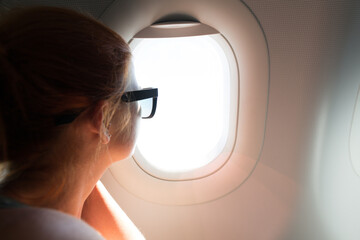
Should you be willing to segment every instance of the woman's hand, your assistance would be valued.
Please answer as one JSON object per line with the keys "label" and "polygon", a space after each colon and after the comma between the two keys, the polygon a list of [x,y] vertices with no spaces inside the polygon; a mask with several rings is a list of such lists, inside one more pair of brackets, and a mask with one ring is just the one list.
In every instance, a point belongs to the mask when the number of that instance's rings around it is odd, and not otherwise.
{"label": "woman's hand", "polygon": [[128,217],[111,196],[100,181],[96,185],[91,193],[85,202],[83,207],[82,212],[81,218],[98,231],[104,237],[108,240],[134,240],[132,239],[140,240],[144,240],[144,237],[134,224]]}

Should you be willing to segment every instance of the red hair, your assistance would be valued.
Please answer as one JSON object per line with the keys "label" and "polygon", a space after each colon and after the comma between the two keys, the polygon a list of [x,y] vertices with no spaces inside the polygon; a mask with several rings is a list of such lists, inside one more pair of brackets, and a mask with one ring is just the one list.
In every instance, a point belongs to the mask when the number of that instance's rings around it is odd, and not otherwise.
{"label": "red hair", "polygon": [[52,7],[37,7],[12,10],[1,19],[0,26],[0,170],[0,182],[3,174],[3,188],[10,186],[19,180],[29,181],[37,174],[38,179],[52,163],[40,161],[59,134],[62,128],[55,124],[55,120],[58,116],[69,114],[77,114],[102,100],[108,100],[110,106],[106,121],[108,123],[115,108],[119,107],[120,97],[126,86],[125,77],[129,60],[131,56],[130,50],[127,44],[118,34],[89,16],[85,16],[72,10]]}

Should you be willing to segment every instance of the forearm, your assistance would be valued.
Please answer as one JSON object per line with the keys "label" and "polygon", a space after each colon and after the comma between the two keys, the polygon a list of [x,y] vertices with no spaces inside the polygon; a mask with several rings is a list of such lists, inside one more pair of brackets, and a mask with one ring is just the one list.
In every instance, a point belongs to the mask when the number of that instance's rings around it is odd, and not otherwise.
{"label": "forearm", "polygon": [[145,239],[141,233],[125,213],[118,205],[105,188],[99,181],[88,198],[85,202],[82,212],[82,219],[84,220],[98,231],[108,240],[120,240],[118,239],[131,240],[135,239],[138,240],[143,240]]}

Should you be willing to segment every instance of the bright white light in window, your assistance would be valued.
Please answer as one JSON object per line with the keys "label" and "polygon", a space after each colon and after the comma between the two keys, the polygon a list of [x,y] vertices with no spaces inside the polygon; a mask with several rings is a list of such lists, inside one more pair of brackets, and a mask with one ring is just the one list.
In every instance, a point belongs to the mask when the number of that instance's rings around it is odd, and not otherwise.
{"label": "bright white light in window", "polygon": [[159,87],[158,107],[154,119],[142,120],[137,147],[147,164],[160,171],[173,172],[183,172],[199,168],[206,165],[218,156],[225,145],[228,134],[229,108],[229,67],[226,57],[218,43],[211,36],[198,36],[194,37],[166,38],[136,40],[136,44],[132,43],[133,50],[135,73],[138,82],[141,87]]}

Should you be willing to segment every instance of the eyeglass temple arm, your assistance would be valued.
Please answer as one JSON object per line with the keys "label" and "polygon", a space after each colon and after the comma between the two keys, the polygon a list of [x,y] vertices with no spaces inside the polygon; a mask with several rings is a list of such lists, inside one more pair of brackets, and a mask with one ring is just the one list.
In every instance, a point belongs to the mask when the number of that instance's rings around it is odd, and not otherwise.
{"label": "eyeglass temple arm", "polygon": [[134,91],[126,92],[122,95],[121,100],[125,102],[131,102],[145,99],[152,98],[157,98],[158,96],[158,90],[157,88],[154,88],[150,89],[146,89]]}

